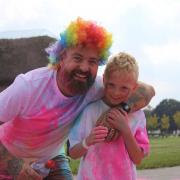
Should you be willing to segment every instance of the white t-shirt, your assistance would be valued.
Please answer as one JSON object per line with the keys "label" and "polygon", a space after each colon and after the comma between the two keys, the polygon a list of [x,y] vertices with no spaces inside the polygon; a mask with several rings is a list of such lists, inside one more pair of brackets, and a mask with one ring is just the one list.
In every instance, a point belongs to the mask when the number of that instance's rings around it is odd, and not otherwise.
{"label": "white t-shirt", "polygon": [[5,147],[13,154],[22,158],[34,158],[45,161],[59,154],[59,151],[67,137],[70,130],[76,117],[88,103],[94,101],[102,96],[102,81],[100,78],[96,78],[96,82],[94,84],[85,95],[70,97],[65,97],[59,90],[57,86],[56,77],[57,71],[44,67],[29,72],[25,74],[21,74],[15,79],[14,83],[5,90],[0,93],[0,121],[5,123],[0,126],[0,140]]}
{"label": "white t-shirt", "polygon": [[[117,140],[110,142],[106,142],[98,143],[94,145],[90,146],[86,154],[81,158],[80,165],[77,178],[79,180],[105,180],[103,179],[110,180],[136,180],[136,172],[135,167],[129,156],[125,146],[124,140],[120,135]],[[70,146],[71,147],[83,141],[83,139],[87,137],[90,133],[100,115],[110,108],[110,107],[105,104],[102,100],[99,100],[87,106],[78,118],[78,120],[75,125],[71,131],[69,136]],[[149,142],[146,129],[146,120],[143,111],[140,110],[135,112],[128,115],[129,119],[129,125],[131,129],[132,133],[136,139],[137,142],[146,155],[149,151]]]}

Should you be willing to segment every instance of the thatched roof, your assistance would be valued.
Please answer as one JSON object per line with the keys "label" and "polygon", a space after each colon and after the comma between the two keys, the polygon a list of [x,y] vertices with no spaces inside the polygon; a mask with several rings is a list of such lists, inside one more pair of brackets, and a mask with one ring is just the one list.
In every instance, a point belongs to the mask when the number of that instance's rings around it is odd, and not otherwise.
{"label": "thatched roof", "polygon": [[47,36],[40,36],[38,37],[27,38],[15,39],[0,39],[0,92],[5,87],[11,83],[18,74],[27,72],[27,71],[40,67],[46,66],[48,62],[46,52],[43,50],[51,43],[55,41],[55,39]]}

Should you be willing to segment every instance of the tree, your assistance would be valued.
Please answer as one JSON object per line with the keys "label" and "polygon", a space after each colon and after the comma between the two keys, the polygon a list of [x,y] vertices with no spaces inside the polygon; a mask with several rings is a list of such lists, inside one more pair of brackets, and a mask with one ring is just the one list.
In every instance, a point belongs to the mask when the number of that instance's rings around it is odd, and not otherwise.
{"label": "tree", "polygon": [[180,129],[180,111],[177,111],[173,116],[174,121],[176,125],[177,129]]}
{"label": "tree", "polygon": [[147,117],[147,129],[151,131],[153,130],[157,130],[158,126],[158,118],[156,114],[155,114],[152,116]]}
{"label": "tree", "polygon": [[170,125],[169,122],[169,116],[168,116],[165,114],[164,113],[160,120],[161,122],[161,131],[163,136],[166,135]]}
{"label": "tree", "polygon": [[152,110],[152,114],[158,114],[156,115],[160,118],[162,118],[162,117],[165,113],[169,118],[169,125],[170,123],[169,131],[171,131],[172,133],[172,131],[177,129],[175,122],[173,118],[173,116],[175,113],[176,112],[180,110],[180,102],[176,100],[172,99],[166,99],[162,101],[161,101],[159,105],[154,109]]}

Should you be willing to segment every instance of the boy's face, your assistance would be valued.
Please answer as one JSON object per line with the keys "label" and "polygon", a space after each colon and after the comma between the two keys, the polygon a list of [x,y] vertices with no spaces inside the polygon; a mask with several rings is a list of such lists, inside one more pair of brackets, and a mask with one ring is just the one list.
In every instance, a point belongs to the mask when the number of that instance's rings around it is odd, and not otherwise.
{"label": "boy's face", "polygon": [[115,72],[111,72],[111,73],[107,79],[104,75],[103,82],[104,80],[104,101],[110,106],[115,106],[122,102],[126,102],[128,98],[132,93],[136,87],[137,83],[134,73],[124,71],[118,72],[120,71],[113,71]]}

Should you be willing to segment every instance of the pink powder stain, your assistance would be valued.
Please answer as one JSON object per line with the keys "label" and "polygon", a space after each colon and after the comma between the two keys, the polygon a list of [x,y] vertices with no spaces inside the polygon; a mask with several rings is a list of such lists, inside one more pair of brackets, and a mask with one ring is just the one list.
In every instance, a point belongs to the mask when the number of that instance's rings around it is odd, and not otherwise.
{"label": "pink powder stain", "polygon": [[8,140],[12,142],[16,142],[16,139],[18,139],[25,144],[30,148],[34,148],[38,146],[42,142],[47,140],[45,139],[49,136],[45,136],[49,133],[50,134],[52,130],[57,128],[58,126],[58,118],[61,113],[64,113],[64,108],[62,112],[60,111],[62,110],[55,109],[49,110],[43,109],[42,108],[41,113],[40,112],[37,116],[29,117],[26,119],[21,119],[19,118],[15,119],[12,125],[7,126],[6,130],[7,138]]}
{"label": "pink powder stain", "polygon": [[[98,144],[95,146],[90,147],[89,151],[86,155],[84,164],[84,168],[82,172],[86,172],[86,169],[89,169],[96,178],[98,180],[98,179],[102,179],[102,171],[103,173],[103,177],[109,177],[111,174],[111,178],[113,179],[116,179],[116,177],[123,177],[124,179],[125,180],[130,180],[132,175],[131,174],[131,165],[129,157],[125,150],[124,144],[120,143],[118,147],[112,149],[112,151],[110,151],[109,146],[113,146],[115,144],[108,143],[104,143],[102,144]],[[104,169],[105,168],[108,170],[104,171]],[[121,161],[119,161],[117,160],[121,159]],[[100,146],[99,147],[99,148],[96,147]],[[121,138],[120,141],[122,140]],[[112,165],[113,163],[113,167]]]}
{"label": "pink powder stain", "polygon": [[13,177],[4,175],[0,175],[0,179],[3,180],[13,180]]}

